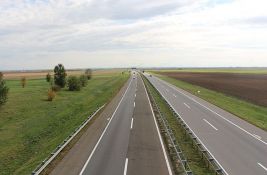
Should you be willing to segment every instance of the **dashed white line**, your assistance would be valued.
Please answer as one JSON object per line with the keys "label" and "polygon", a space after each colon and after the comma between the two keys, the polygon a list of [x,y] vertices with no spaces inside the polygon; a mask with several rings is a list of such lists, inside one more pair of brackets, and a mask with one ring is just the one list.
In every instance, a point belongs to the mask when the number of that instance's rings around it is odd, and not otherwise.
{"label": "dashed white line", "polygon": [[131,130],[133,127],[133,119],[132,117],[131,124]]}
{"label": "dashed white line", "polygon": [[110,119],[111,118],[107,118],[108,122]]}
{"label": "dashed white line", "polygon": [[259,139],[261,139],[261,137],[255,134],[252,134]]}
{"label": "dashed white line", "polygon": [[218,129],[205,119],[203,119],[206,123],[210,125],[211,127],[217,131]]}
{"label": "dashed white line", "polygon": [[257,164],[264,169],[266,172],[267,170],[267,168],[260,163]]}
{"label": "dashed white line", "polygon": [[136,98],[136,93],[135,96]]}
{"label": "dashed white line", "polygon": [[134,103],[134,108],[135,106],[135,101]]}
{"label": "dashed white line", "polygon": [[126,158],[125,163],[124,171],[124,175],[127,175],[127,171],[128,163],[128,158]]}
{"label": "dashed white line", "polygon": [[161,81],[158,77],[157,79],[162,82],[168,86],[172,88],[181,94],[182,94],[191,100],[203,107],[209,111],[215,114],[231,124],[238,128],[249,135],[266,145],[267,145],[267,142],[264,141],[258,138],[253,134],[236,124],[231,121],[230,120],[226,118],[214,111],[202,104],[193,98],[189,96],[177,89],[174,85],[170,85],[162,80]]}
{"label": "dashed white line", "polygon": [[191,109],[191,107],[185,103],[184,104],[187,108]]}

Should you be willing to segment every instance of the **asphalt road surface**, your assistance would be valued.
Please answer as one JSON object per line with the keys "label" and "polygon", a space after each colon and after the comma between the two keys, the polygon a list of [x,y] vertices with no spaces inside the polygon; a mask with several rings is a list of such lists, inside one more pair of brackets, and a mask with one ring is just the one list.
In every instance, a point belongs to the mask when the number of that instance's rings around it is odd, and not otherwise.
{"label": "asphalt road surface", "polygon": [[162,95],[181,117],[195,134],[199,140],[214,157],[228,175],[267,175],[267,132],[266,132],[231,114],[195,96],[160,79],[154,76],[150,77],[146,72],[145,75],[149,80],[159,91]]}
{"label": "asphalt road surface", "polygon": [[[170,164],[160,135],[147,93],[140,75],[139,76],[136,72],[130,79],[121,97],[113,111],[109,110],[109,116],[100,121],[102,122],[96,121],[87,129],[93,128],[98,129],[102,127],[101,132],[96,132],[97,138],[89,135],[92,141],[88,143],[90,140],[86,135],[80,139],[76,145],[69,152],[59,164],[54,169],[51,174],[68,175],[72,175],[76,174],[83,175],[161,175],[172,175]],[[82,153],[82,149],[87,157],[85,161]],[[83,157],[83,162],[78,158]],[[90,149],[86,147],[87,143]],[[104,122],[105,127],[102,126]],[[75,167],[72,165],[77,164]],[[85,142],[82,140],[88,140]]]}

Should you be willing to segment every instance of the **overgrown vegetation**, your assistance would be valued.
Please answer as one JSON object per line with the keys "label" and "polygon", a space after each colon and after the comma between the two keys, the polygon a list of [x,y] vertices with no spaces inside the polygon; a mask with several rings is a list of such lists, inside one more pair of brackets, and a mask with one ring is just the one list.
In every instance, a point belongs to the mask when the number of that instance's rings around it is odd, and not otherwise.
{"label": "overgrown vegetation", "polygon": [[[151,85],[146,79],[144,79],[147,86],[150,90],[155,100],[159,106],[160,110],[164,113],[171,129],[172,129],[175,136],[177,142],[178,142],[181,149],[186,157],[190,167],[192,170],[194,174],[201,175],[213,175],[214,173],[213,171],[208,169],[206,165],[198,151],[193,145],[192,142],[189,137],[186,136],[184,129],[180,126],[165,102],[158,93]],[[182,173],[177,173],[180,174],[184,174]]]}
{"label": "overgrown vegetation", "polygon": [[24,88],[26,85],[26,77],[22,77],[21,80],[21,86]]}
{"label": "overgrown vegetation", "polygon": [[63,90],[58,92],[52,103],[48,103],[48,90],[52,86],[43,79],[28,79],[27,84],[27,88],[21,88],[20,84],[20,80],[6,80],[6,84],[10,87],[9,102],[5,104],[5,108],[0,108],[0,175],[12,174],[19,175],[30,174],[33,169],[45,158],[68,136],[97,108],[108,102],[126,81],[130,74],[121,75],[120,71],[115,73],[96,76],[89,81],[87,86],[78,92],[74,92]]}
{"label": "overgrown vegetation", "polygon": [[49,82],[51,81],[51,77],[50,73],[47,73],[46,77],[46,81]]}
{"label": "overgrown vegetation", "polygon": [[90,69],[86,69],[85,74],[88,80],[90,80],[92,77],[92,70]]}
{"label": "overgrown vegetation", "polygon": [[4,82],[3,74],[4,73],[0,72],[0,105],[2,105],[7,102],[9,89],[7,86],[5,80]]}
{"label": "overgrown vegetation", "polygon": [[65,69],[63,65],[61,64],[57,64],[59,65],[55,66],[54,71],[54,80],[55,84],[61,87],[62,88],[64,88],[66,84],[66,78],[67,74]]}
{"label": "overgrown vegetation", "polygon": [[48,101],[53,101],[54,97],[55,99],[56,93],[56,92],[51,89],[49,89],[48,92]]}
{"label": "overgrown vegetation", "polygon": [[88,81],[88,77],[85,76],[87,75],[81,75],[80,78],[80,82],[82,87],[85,87],[87,85]]}

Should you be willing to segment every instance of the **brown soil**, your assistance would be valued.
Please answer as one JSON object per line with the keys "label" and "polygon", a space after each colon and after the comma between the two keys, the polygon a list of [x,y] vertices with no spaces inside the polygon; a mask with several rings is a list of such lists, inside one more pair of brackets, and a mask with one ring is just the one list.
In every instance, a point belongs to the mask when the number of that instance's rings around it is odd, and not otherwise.
{"label": "brown soil", "polygon": [[239,98],[253,103],[259,105],[267,107],[267,75],[242,74],[222,73],[197,73],[163,72],[157,72],[159,73],[180,80],[209,89],[229,95],[234,96]]}

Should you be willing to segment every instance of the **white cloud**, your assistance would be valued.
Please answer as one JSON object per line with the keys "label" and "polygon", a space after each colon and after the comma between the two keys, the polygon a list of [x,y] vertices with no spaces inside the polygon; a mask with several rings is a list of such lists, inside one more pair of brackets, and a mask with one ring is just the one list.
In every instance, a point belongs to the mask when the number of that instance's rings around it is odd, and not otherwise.
{"label": "white cloud", "polygon": [[17,69],[50,68],[59,61],[71,67],[102,67],[145,66],[267,66],[267,51],[267,12],[265,8],[267,4],[266,0],[172,0],[168,1],[162,0],[135,0],[131,1],[123,0],[18,0],[12,1],[2,0],[0,4],[0,69]]}

